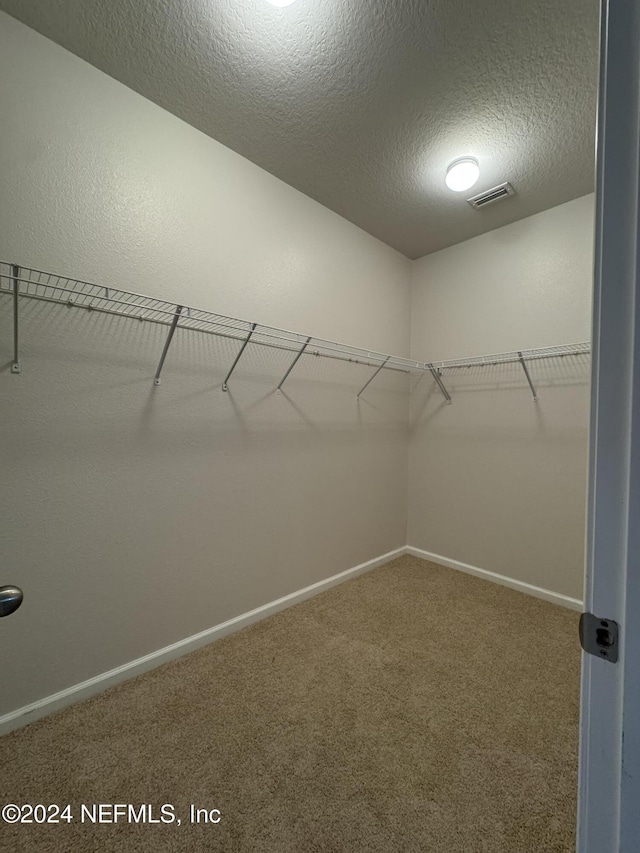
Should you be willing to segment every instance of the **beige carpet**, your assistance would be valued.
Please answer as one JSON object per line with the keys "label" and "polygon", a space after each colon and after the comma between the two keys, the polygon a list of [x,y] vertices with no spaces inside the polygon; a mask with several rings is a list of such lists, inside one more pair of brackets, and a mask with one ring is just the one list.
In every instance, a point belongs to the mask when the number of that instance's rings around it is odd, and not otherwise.
{"label": "beige carpet", "polygon": [[[0,801],[72,804],[73,824],[0,826],[0,850],[63,853],[98,851],[311,853],[315,851],[424,851],[436,853],[539,853],[574,850],[579,659],[576,613],[424,561],[404,557],[252,627],[0,740]],[[161,803],[173,804],[182,825],[81,824],[79,803],[150,803],[157,818]],[[222,812],[219,825],[189,825],[189,804]]]}

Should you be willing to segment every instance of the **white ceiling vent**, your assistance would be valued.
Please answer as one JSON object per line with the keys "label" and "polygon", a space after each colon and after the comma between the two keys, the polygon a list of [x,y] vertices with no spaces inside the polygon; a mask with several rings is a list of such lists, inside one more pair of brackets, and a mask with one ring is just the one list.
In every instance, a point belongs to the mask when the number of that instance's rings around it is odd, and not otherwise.
{"label": "white ceiling vent", "polygon": [[467,200],[472,207],[478,209],[494,203],[510,196],[515,195],[515,191],[510,183],[506,182],[489,190],[468,199]]}

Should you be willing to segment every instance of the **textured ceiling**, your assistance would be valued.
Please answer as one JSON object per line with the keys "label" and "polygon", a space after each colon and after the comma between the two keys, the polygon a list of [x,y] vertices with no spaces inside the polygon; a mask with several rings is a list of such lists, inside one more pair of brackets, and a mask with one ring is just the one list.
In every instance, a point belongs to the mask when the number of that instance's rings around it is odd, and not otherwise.
{"label": "textured ceiling", "polygon": [[[279,9],[261,0],[0,0],[0,7],[135,90],[413,258],[447,246],[592,191],[597,71],[598,0],[345,0],[301,0]],[[469,193],[454,194],[443,185],[446,166],[454,157],[476,155],[481,167],[481,179]],[[511,181],[519,195],[478,212],[464,199],[505,180]]]}

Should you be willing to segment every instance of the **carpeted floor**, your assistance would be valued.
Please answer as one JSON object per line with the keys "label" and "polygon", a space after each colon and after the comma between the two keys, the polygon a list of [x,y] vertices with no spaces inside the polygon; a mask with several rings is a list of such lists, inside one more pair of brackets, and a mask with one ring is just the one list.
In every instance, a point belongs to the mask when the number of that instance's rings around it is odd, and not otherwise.
{"label": "carpeted floor", "polygon": [[[404,557],[265,621],[0,740],[0,802],[71,804],[74,821],[55,825],[0,825],[0,849],[7,852],[83,853],[87,851],[311,853],[315,852],[538,853],[574,850],[579,660],[576,613],[412,557]],[[162,804],[174,804],[178,824],[80,823],[80,803],[152,804],[155,819]],[[190,804],[222,813],[219,824],[191,825],[188,812]]]}

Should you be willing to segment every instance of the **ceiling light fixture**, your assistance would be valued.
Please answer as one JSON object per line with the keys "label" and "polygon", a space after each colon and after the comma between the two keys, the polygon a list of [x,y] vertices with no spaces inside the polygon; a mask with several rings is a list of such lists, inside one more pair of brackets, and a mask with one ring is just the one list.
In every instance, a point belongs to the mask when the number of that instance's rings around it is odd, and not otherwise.
{"label": "ceiling light fixture", "polygon": [[480,173],[478,161],[474,158],[470,157],[456,159],[448,166],[445,181],[448,188],[456,192],[466,191],[470,188],[477,182]]}
{"label": "ceiling light fixture", "polygon": [[291,5],[296,0],[268,0],[268,2],[272,5],[279,7],[285,7]]}

